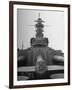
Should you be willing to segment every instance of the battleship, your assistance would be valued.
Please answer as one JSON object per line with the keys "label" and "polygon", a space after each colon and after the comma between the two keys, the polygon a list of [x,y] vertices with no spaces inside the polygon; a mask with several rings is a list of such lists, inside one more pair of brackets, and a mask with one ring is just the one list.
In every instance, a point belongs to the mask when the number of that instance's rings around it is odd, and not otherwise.
{"label": "battleship", "polygon": [[17,52],[17,79],[18,81],[23,80],[32,80],[47,79],[53,79],[64,78],[64,53],[60,50],[54,50],[53,48],[49,47],[49,39],[45,37],[44,36],[43,31],[44,33],[43,27],[44,29],[44,22],[40,16],[40,12],[37,20],[35,20],[36,24],[35,23],[36,33],[34,38],[33,36],[30,40],[30,47],[26,49],[23,50],[23,46],[22,44],[22,49],[19,49],[18,47]]}

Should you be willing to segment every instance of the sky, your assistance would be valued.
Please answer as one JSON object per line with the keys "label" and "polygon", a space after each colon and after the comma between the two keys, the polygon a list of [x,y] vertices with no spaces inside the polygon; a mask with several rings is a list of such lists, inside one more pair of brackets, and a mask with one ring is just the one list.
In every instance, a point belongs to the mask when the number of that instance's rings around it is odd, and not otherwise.
{"label": "sky", "polygon": [[[35,37],[35,33],[37,33],[35,31],[36,29],[34,25],[37,23],[34,21],[38,19],[38,15],[40,12],[40,19],[41,17],[44,22],[45,27],[43,29],[44,33],[43,31],[44,37],[47,37],[49,40],[49,47],[50,47],[56,50],[62,50],[63,53],[64,51],[64,13],[63,11],[49,10],[37,10],[29,9],[31,10],[27,9],[17,9],[17,48],[22,49],[22,42],[23,44],[23,49],[25,49],[29,47],[30,47],[30,39],[33,37]],[[46,26],[47,25],[49,26]]]}

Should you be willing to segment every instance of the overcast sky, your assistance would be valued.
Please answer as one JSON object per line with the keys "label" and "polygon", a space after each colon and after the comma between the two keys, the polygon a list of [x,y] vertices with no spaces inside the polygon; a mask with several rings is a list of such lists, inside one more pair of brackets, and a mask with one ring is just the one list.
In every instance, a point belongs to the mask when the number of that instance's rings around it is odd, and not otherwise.
{"label": "overcast sky", "polygon": [[35,32],[36,34],[35,30],[36,30],[34,26],[30,26],[30,25],[34,25],[37,23],[33,21],[37,20],[38,16],[38,13],[40,13],[40,18],[41,16],[42,20],[46,21],[44,23],[45,25],[49,25],[50,26],[45,26],[43,30],[44,30],[44,37],[47,37],[49,40],[49,47],[51,47],[56,50],[62,50],[64,53],[64,12],[62,11],[57,11],[49,10],[47,11],[43,10],[45,11],[41,10],[29,10],[21,9],[17,9],[17,48],[20,48],[21,50],[22,46],[22,42],[24,46],[22,47],[25,49],[29,47],[30,47],[30,38],[35,37]]}

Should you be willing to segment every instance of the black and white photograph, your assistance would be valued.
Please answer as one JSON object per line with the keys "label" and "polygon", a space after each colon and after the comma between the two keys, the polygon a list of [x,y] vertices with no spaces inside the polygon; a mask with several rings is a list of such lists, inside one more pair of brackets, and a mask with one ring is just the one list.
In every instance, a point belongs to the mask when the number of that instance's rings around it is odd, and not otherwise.
{"label": "black and white photograph", "polygon": [[[68,5],[64,5],[55,7],[55,5],[48,6],[44,4],[44,5],[39,6],[39,3],[35,5],[35,3],[30,4],[24,3],[25,4],[20,3],[20,4],[15,2],[15,3],[16,4],[12,3],[13,7],[13,79],[14,81],[13,85],[38,85],[47,84],[45,85],[58,84],[66,84],[68,83],[69,85],[69,68],[68,63],[69,63],[68,59],[69,57],[68,53],[69,53],[68,47],[69,37],[68,38],[69,33],[68,32],[69,28],[68,24],[69,22],[68,18],[69,14],[68,13],[69,7]],[[23,5],[20,5],[21,4]]]}
{"label": "black and white photograph", "polygon": [[17,73],[18,71],[17,78],[19,80],[29,80],[46,79],[63,78],[64,78],[64,12],[62,11],[55,11],[51,10],[47,11],[35,10],[31,10],[17,9]]}

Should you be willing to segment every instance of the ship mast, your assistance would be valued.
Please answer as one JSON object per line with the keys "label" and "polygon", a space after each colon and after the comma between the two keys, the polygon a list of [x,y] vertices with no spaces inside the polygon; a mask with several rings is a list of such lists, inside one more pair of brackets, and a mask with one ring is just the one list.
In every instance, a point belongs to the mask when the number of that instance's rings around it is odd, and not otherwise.
{"label": "ship mast", "polygon": [[36,28],[36,38],[38,39],[39,38],[43,38],[43,30],[44,24],[41,23],[45,22],[40,18],[40,12],[38,15],[38,19],[34,22],[37,22],[35,26]]}

